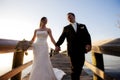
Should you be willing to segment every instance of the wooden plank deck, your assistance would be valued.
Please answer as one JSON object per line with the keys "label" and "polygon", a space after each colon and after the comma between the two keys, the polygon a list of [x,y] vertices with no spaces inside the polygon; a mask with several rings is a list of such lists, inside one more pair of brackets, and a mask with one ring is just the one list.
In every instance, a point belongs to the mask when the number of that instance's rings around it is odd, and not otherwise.
{"label": "wooden plank deck", "polygon": [[[71,71],[70,66],[70,62],[69,57],[64,54],[56,54],[58,55],[53,55],[55,56],[51,57],[51,62],[52,60],[53,67],[58,68],[63,70],[67,75],[64,76],[62,80],[71,80],[70,75]],[[81,80],[92,80],[92,76],[88,75],[83,69],[82,73],[81,77],[80,75]],[[21,80],[29,80],[29,75],[28,75]]]}

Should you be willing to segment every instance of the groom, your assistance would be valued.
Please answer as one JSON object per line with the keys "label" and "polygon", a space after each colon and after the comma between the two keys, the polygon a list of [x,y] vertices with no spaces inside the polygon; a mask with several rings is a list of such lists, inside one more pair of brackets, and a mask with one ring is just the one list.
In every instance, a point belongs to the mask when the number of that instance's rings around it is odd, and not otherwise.
{"label": "groom", "polygon": [[82,71],[85,59],[85,53],[89,52],[91,49],[91,38],[89,33],[85,25],[84,24],[80,24],[75,21],[75,17],[74,13],[71,13],[71,12],[67,14],[68,22],[69,20],[70,24],[64,27],[63,31],[59,39],[56,44],[56,49],[54,50],[58,51],[60,50],[60,46],[64,41],[66,37],[67,41],[67,47],[68,55],[70,56],[71,64],[71,71],[72,69],[71,78],[73,80],[80,80],[80,76]]}

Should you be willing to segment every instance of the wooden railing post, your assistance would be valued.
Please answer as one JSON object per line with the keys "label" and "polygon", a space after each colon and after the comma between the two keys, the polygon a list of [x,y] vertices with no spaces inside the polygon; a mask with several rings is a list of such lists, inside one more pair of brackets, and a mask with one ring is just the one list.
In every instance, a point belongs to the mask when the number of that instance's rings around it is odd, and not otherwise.
{"label": "wooden railing post", "polygon": [[[29,41],[23,40],[24,41],[19,41],[17,45],[16,46],[14,54],[13,62],[12,69],[16,68],[22,65],[23,65],[24,54],[30,46],[30,45]],[[19,73],[12,77],[11,80],[21,80],[21,76],[22,74],[21,73],[23,72],[19,72]]]}
{"label": "wooden railing post", "polygon": [[[104,71],[104,67],[103,54],[101,53],[102,54],[98,53],[92,52],[92,64],[98,68]],[[99,75],[93,74],[93,80],[104,80],[98,76]]]}
{"label": "wooden railing post", "polygon": [[[12,69],[16,68],[22,65],[23,64],[24,52],[22,51],[20,52],[16,52],[14,53],[13,62]],[[13,80],[21,80],[21,78],[22,72],[19,73],[10,79]]]}

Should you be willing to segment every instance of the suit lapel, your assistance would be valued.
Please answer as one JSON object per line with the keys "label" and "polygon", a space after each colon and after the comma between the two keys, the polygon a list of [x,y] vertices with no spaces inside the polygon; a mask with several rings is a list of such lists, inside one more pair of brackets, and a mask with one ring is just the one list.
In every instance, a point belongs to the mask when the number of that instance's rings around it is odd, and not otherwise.
{"label": "suit lapel", "polygon": [[76,27],[77,27],[76,33],[77,33],[79,29],[78,28],[79,24],[78,26],[78,22]]}
{"label": "suit lapel", "polygon": [[69,26],[71,31],[75,33],[76,33],[72,25],[70,24]]}
{"label": "suit lapel", "polygon": [[69,27],[70,26],[72,30],[73,31],[76,33],[80,30],[79,26],[80,27],[78,23],[76,23],[77,30],[75,31],[72,25],[70,23]]}

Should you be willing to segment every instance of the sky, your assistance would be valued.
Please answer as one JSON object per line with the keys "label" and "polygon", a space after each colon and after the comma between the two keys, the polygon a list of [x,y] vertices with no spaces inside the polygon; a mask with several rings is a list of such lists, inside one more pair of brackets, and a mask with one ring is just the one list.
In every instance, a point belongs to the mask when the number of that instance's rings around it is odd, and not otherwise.
{"label": "sky", "polygon": [[[39,28],[39,26],[40,18],[44,16],[48,18],[48,22],[47,27],[51,28],[53,36],[55,39],[56,42],[62,32],[64,26],[68,25],[69,23],[67,19],[67,13],[69,12],[73,12],[76,16],[76,21],[79,23],[85,24],[91,36],[92,42],[105,39],[118,38],[120,37],[120,0],[0,0],[0,38],[3,39],[24,40],[22,39],[31,40],[32,37],[35,29]],[[65,44],[66,46],[66,43],[62,44],[64,45]],[[51,42],[50,45],[52,45]]]}

